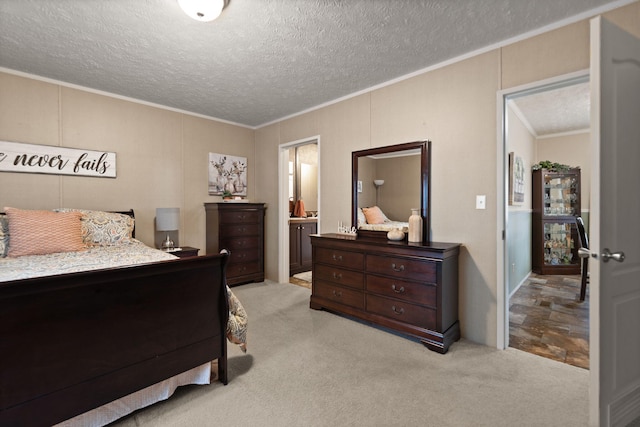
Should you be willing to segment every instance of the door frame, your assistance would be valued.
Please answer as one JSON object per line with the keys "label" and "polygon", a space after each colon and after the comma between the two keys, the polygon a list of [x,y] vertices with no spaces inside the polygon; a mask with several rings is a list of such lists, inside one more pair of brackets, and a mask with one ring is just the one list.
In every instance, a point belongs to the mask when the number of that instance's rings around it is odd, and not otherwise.
{"label": "door frame", "polygon": [[508,267],[511,263],[508,259],[507,242],[509,238],[507,234],[508,226],[508,159],[507,142],[508,138],[507,131],[507,100],[519,94],[531,94],[578,82],[589,77],[589,68],[580,71],[562,75],[502,90],[497,92],[497,154],[498,158],[497,167],[496,214],[497,220],[497,270],[496,274],[497,280],[497,322],[496,341],[498,349],[506,349],[509,345],[509,293],[507,279],[509,275]]}
{"label": "door frame", "polygon": [[284,143],[278,146],[278,223],[278,283],[288,283],[289,279],[289,216],[288,178],[289,174],[288,170],[289,150],[296,147],[313,143],[317,144],[317,166],[318,174],[317,179],[318,193],[318,200],[317,233],[320,233],[321,203],[321,138],[319,134],[301,139]]}

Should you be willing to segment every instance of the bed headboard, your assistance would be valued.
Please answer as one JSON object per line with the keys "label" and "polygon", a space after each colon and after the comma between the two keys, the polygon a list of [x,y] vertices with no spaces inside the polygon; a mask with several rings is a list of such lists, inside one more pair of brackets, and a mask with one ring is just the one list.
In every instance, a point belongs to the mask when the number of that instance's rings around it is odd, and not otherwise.
{"label": "bed headboard", "polygon": [[[112,212],[117,213],[124,214],[129,216],[135,220],[135,217],[134,210],[132,209],[130,209],[126,211],[109,211]],[[132,238],[135,238],[135,222],[134,220],[134,224],[132,232]]]}

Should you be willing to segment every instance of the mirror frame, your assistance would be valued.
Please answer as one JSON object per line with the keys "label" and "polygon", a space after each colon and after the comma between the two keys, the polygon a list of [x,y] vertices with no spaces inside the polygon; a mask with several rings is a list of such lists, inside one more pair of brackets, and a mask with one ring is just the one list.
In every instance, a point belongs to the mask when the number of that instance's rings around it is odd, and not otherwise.
{"label": "mirror frame", "polygon": [[[394,145],[356,151],[352,152],[352,227],[357,228],[357,218],[358,196],[357,188],[358,180],[358,158],[374,155],[388,154],[396,152],[419,149],[420,151],[421,163],[420,180],[421,178],[420,206],[419,207],[423,221],[423,233],[422,240],[423,244],[430,244],[430,193],[431,141],[427,140],[423,140]],[[357,230],[358,235],[363,237],[382,238],[387,239],[387,231]]]}

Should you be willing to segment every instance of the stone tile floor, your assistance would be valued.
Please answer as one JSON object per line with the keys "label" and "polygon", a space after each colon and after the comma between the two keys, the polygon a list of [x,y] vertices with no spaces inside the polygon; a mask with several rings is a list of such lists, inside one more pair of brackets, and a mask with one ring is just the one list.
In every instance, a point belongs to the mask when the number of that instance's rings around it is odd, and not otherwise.
{"label": "stone tile floor", "polygon": [[529,278],[512,296],[509,303],[509,323],[510,327],[509,338],[510,347],[587,369],[589,368],[589,288],[584,302],[579,302],[580,284],[580,276],[547,276],[532,274]]}

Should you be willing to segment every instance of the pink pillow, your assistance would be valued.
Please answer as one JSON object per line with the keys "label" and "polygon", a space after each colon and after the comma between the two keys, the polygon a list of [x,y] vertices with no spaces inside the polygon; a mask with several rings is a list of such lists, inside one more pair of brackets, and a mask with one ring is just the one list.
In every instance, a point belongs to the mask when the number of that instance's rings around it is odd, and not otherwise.
{"label": "pink pillow", "polygon": [[366,220],[368,224],[383,224],[385,221],[385,216],[382,212],[379,207],[375,206],[368,208],[361,208],[365,216]]}
{"label": "pink pillow", "polygon": [[83,242],[81,228],[81,220],[82,214],[78,212],[59,213],[50,211],[32,210],[23,210],[7,207],[5,211],[7,215],[9,228],[9,242],[8,257],[15,257],[27,255],[36,255],[60,252],[68,252],[85,250],[86,246]]}

